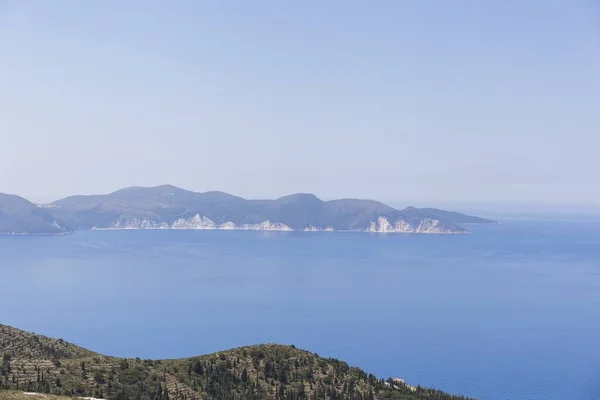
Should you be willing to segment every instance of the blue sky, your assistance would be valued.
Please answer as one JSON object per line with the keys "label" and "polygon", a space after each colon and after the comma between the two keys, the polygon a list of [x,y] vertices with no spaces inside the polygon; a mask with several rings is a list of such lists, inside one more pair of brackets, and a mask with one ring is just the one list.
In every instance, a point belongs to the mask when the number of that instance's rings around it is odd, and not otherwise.
{"label": "blue sky", "polygon": [[420,205],[459,202],[600,202],[600,4],[596,1],[427,1],[146,1],[0,1],[0,191],[20,194],[39,202],[75,193],[106,193],[125,186],[170,183],[197,191],[222,190],[248,197],[275,197],[294,192],[312,192],[323,198],[362,197]]}

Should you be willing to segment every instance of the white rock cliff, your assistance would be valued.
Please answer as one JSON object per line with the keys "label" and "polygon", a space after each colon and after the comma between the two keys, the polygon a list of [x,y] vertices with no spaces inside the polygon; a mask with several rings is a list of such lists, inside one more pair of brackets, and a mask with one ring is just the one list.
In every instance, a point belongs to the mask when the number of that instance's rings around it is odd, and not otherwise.
{"label": "white rock cliff", "polygon": [[389,222],[387,218],[383,217],[379,217],[376,221],[371,221],[368,228],[364,231],[368,232],[388,233],[433,233],[437,234],[446,233],[455,233],[442,227],[440,221],[435,219],[425,218],[417,226],[413,225],[402,219],[396,220],[393,224]]}
{"label": "white rock cliff", "polygon": [[[291,231],[295,230],[283,223],[277,222],[265,221],[255,224],[247,224],[237,225],[230,221],[224,223],[218,224],[207,217],[197,214],[189,219],[181,218],[176,220],[171,224],[145,219],[142,220],[135,218],[118,221],[105,228],[94,228],[97,229],[168,229],[191,230],[247,230],[270,231]],[[421,220],[418,225],[413,224],[403,219],[397,219],[396,221],[390,222],[386,217],[380,217],[375,221],[371,221],[366,229],[355,229],[352,231],[379,233],[419,233],[444,234],[463,233],[461,232],[456,232],[447,228],[437,219],[426,218]],[[333,227],[329,226],[323,228],[311,225],[301,229],[301,231],[308,232],[331,232],[336,231]]]}
{"label": "white rock cliff", "polygon": [[248,230],[283,231],[293,231],[290,227],[282,223],[276,222],[266,221],[256,224],[244,224],[239,226],[231,222],[226,222],[219,225],[207,217],[196,214],[195,216],[187,219],[181,218],[176,220],[170,225],[165,222],[159,222],[146,219],[142,220],[135,218],[118,221],[112,224],[107,228],[100,228],[96,227],[95,229],[168,229],[191,230]]}

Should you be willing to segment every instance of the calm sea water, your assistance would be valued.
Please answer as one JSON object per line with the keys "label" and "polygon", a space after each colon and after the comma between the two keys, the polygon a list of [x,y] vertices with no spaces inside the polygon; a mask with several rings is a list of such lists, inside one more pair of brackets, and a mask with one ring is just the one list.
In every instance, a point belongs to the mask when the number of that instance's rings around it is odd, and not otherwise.
{"label": "calm sea water", "polygon": [[502,225],[473,227],[474,235],[451,236],[205,231],[89,231],[61,237],[0,237],[0,322],[51,336],[60,337],[106,354],[147,358],[171,358],[195,355],[248,344],[271,342],[286,343],[342,359],[382,376],[403,377],[410,383],[431,386],[484,399],[600,400],[600,221],[505,221]]}

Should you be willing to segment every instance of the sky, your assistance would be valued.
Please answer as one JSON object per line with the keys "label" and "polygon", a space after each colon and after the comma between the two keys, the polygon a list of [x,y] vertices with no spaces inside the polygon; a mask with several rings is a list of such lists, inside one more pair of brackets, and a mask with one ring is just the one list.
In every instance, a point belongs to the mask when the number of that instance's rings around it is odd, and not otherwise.
{"label": "sky", "polygon": [[297,192],[312,192],[325,199],[355,197],[418,205],[466,202],[513,203],[600,203],[600,3],[596,0],[511,0],[496,2],[475,0],[283,1],[279,0],[235,1],[0,1],[0,192],[16,193],[39,203],[74,194],[107,193],[126,186],[150,186],[168,183],[195,191],[220,190],[251,198],[271,198]]}

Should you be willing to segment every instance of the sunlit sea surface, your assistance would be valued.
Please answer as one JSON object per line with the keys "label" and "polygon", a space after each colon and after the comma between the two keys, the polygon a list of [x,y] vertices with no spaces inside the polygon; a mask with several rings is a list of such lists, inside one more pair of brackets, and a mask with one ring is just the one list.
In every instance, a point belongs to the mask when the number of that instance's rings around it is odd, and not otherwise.
{"label": "sunlit sea surface", "polygon": [[600,221],[505,220],[501,225],[471,226],[473,234],[452,236],[394,234],[213,231],[88,231],[60,237],[0,236],[0,323],[67,340],[109,355],[148,358],[170,358],[191,356],[249,344],[272,342],[288,344],[345,360],[379,376],[403,377],[408,382],[484,399],[600,400]]}

